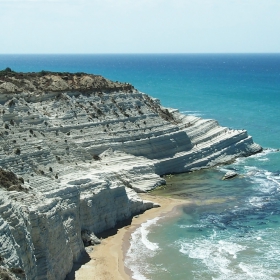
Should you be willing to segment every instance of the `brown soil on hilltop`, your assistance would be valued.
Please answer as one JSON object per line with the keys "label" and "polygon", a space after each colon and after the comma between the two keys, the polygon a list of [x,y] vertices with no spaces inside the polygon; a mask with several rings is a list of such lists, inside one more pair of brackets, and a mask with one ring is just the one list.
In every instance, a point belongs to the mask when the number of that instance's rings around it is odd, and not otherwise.
{"label": "brown soil on hilltop", "polygon": [[23,73],[24,72],[16,72],[7,67],[5,70],[0,71],[0,93],[5,93],[34,92],[40,93],[41,92],[48,92],[52,91],[56,92],[63,91],[82,91],[80,92],[89,91],[131,91],[134,87],[130,84],[110,81],[99,75],[88,74],[80,72],[79,73],[59,72],[55,72],[47,71]]}

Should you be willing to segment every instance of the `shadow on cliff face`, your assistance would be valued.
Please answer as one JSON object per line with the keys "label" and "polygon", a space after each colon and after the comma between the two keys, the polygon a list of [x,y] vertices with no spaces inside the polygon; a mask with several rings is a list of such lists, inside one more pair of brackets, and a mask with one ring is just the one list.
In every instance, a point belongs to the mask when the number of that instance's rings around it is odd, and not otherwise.
{"label": "shadow on cliff face", "polygon": [[[100,239],[104,239],[114,235],[117,234],[117,233],[119,229],[129,225],[131,225],[133,217],[132,215],[131,217],[120,222],[118,222],[114,228],[109,229],[95,235]],[[142,212],[138,214],[141,214],[145,212],[146,211],[140,211]]]}
{"label": "shadow on cliff face", "polygon": [[80,257],[78,261],[74,262],[73,265],[71,272],[67,274],[65,280],[75,280],[75,272],[79,270],[81,267],[83,265],[87,263],[91,260],[89,255],[85,250]]}
{"label": "shadow on cliff face", "polygon": [[[97,234],[94,235],[100,239],[104,239],[114,235],[117,234],[119,229],[129,225],[131,225],[133,217],[132,215],[131,217],[127,219],[116,224],[117,225],[113,228],[109,229]],[[85,250],[79,259],[79,260],[73,263],[73,267],[70,273],[66,276],[65,280],[75,280],[75,272],[79,270],[80,268],[91,260],[89,255]],[[140,211],[142,212],[138,214],[141,214],[145,212],[146,211]],[[94,245],[97,246],[99,245]]]}

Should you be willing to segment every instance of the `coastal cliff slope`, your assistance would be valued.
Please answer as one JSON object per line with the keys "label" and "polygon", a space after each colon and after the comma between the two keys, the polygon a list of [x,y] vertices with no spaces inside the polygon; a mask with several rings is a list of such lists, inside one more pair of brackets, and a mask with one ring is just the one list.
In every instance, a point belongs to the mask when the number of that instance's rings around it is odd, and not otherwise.
{"label": "coastal cliff slope", "polygon": [[84,251],[85,236],[94,243],[94,235],[115,226],[119,223],[139,213],[155,206],[152,202],[141,200],[136,192],[146,192],[166,182],[160,175],[191,171],[226,163],[240,156],[248,156],[262,150],[244,130],[233,130],[219,125],[217,121],[181,114],[176,110],[162,107],[159,101],[137,90],[130,84],[110,81],[100,76],[81,73],[56,73],[43,71],[39,73],[17,73],[10,71],[0,74],[0,250],[0,273],[9,275],[12,279],[64,279]]}

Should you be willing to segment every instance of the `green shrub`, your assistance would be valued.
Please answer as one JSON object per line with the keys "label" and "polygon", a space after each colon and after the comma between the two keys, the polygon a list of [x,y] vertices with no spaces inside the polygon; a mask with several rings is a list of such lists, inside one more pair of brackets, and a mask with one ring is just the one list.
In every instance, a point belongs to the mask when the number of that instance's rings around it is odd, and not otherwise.
{"label": "green shrub", "polygon": [[22,268],[18,267],[12,267],[14,268],[10,268],[10,271],[15,274],[18,275],[24,276],[25,274],[24,270]]}
{"label": "green shrub", "polygon": [[94,161],[95,160],[101,160],[100,156],[95,154],[93,156]]}
{"label": "green shrub", "polygon": [[0,70],[0,76],[4,76],[8,74],[15,73],[15,71],[14,71],[9,67],[5,68],[4,70]]}
{"label": "green shrub", "polygon": [[0,279],[3,280],[13,280],[13,279],[9,273],[1,268],[0,269]]}

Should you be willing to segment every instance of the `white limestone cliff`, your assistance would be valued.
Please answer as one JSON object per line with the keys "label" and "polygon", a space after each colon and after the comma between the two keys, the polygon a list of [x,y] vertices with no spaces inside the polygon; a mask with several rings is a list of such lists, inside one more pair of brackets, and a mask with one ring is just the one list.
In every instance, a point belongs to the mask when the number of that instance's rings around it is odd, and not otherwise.
{"label": "white limestone cliff", "polygon": [[84,250],[82,239],[82,232],[86,232],[88,237],[114,227],[118,223],[154,206],[152,202],[141,200],[136,192],[146,192],[166,182],[159,175],[191,171],[229,162],[240,156],[246,156],[259,152],[261,149],[244,130],[233,130],[220,126],[216,121],[183,115],[175,110],[162,107],[158,101],[128,86],[118,83],[100,84],[105,82],[98,75],[98,87],[93,84],[92,76],[79,77],[83,87],[80,91],[74,76],[71,81],[53,76],[50,83],[47,78],[37,91],[35,83],[28,79],[23,83],[28,86],[22,89],[19,83],[13,83],[13,79],[0,83],[0,167],[4,170],[8,170],[24,179],[23,189],[3,188],[0,181],[0,271],[7,269],[12,277],[20,279],[64,279],[71,269],[74,261],[78,260]]}

